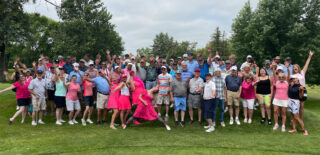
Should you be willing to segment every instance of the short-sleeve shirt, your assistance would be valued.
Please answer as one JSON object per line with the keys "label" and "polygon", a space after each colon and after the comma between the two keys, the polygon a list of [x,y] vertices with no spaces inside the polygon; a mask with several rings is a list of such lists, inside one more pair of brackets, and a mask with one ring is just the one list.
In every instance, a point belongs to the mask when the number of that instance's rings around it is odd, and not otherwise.
{"label": "short-sleeve shirt", "polygon": [[94,78],[98,76],[98,72],[97,69],[92,69],[94,70],[87,69],[87,71],[85,71],[89,74],[89,78],[93,79]]}
{"label": "short-sleeve shirt", "polygon": [[296,76],[297,76],[297,77],[299,80],[300,84],[304,87],[306,86],[305,77],[305,73],[302,69],[299,75],[299,73],[293,75]]}
{"label": "short-sleeve shirt", "polygon": [[16,87],[16,99],[29,98],[30,98],[30,94],[28,90],[28,87],[29,83],[27,82],[25,82],[22,86],[18,81],[12,84]]}
{"label": "short-sleeve shirt", "polygon": [[89,81],[85,80],[83,80],[82,84],[84,91],[83,92],[83,96],[93,96],[93,89],[92,91],[93,87],[93,83]]}
{"label": "short-sleeve shirt", "polygon": [[300,91],[299,88],[301,85],[299,84],[295,84],[289,87],[289,89],[288,94],[289,98],[294,99],[298,99],[296,100],[300,99],[299,94]]}
{"label": "short-sleeve shirt", "polygon": [[223,99],[225,99],[224,90],[225,86],[225,82],[224,78],[220,76],[221,77],[213,77],[212,80],[215,84],[216,88],[216,98]]}
{"label": "short-sleeve shirt", "polygon": [[210,81],[205,82],[204,86],[204,90],[203,99],[206,100],[212,99],[211,97],[213,93],[214,90],[215,92],[216,88],[215,84],[214,82],[210,80]]}
{"label": "short-sleeve shirt", "polygon": [[158,75],[159,92],[159,95],[167,95],[170,89],[170,82],[172,82],[172,78],[170,74],[166,73],[167,74],[162,74]]}
{"label": "short-sleeve shirt", "polygon": [[45,74],[45,78],[44,78],[46,85],[46,89],[49,90],[54,90],[54,81],[52,81],[52,78],[54,74],[50,71],[46,71]]}
{"label": "short-sleeve shirt", "polygon": [[157,70],[155,66],[152,67],[148,66],[146,72],[146,81],[155,81],[157,78]]}
{"label": "short-sleeve shirt", "polygon": [[65,63],[63,66],[63,69],[66,70],[66,71],[69,75],[72,70],[73,70],[72,65],[71,63],[67,64],[69,63]]}
{"label": "short-sleeve shirt", "polygon": [[185,71],[181,70],[181,78],[187,82],[189,77],[189,79],[191,79],[193,75],[194,74],[188,71]]}
{"label": "short-sleeve shirt", "polygon": [[192,78],[189,83],[190,91],[190,93],[197,93],[195,92],[199,87],[203,87],[204,86],[204,82],[202,78],[198,77],[200,78],[195,79],[197,78]]}
{"label": "short-sleeve shirt", "polygon": [[187,70],[192,73],[193,73],[195,69],[199,66],[198,62],[194,60],[191,62],[188,60],[186,62],[187,66]]}
{"label": "short-sleeve shirt", "polygon": [[[34,79],[30,82],[30,83],[28,87],[28,89],[32,90],[37,94],[38,94],[40,98],[46,98],[45,93],[45,81],[44,79],[38,80],[40,79],[36,78]],[[37,98],[33,95],[32,93],[32,97],[35,98]]]}
{"label": "short-sleeve shirt", "polygon": [[186,81],[182,80],[184,79],[178,80],[179,79],[174,79],[170,84],[170,91],[172,92],[174,97],[183,97],[187,96],[187,85]]}
{"label": "short-sleeve shirt", "polygon": [[200,69],[200,77],[205,81],[206,81],[205,76],[208,72],[209,74],[209,66],[207,62],[204,62],[203,66],[201,67],[200,65],[196,68]]}
{"label": "short-sleeve shirt", "polygon": [[78,74],[78,72],[74,71],[70,72],[69,77],[69,81],[73,80],[72,79],[72,76],[74,75],[78,76],[77,77],[76,83],[81,84],[82,83],[82,79],[80,75],[79,74],[80,73],[83,77],[84,74],[85,73],[79,70],[79,72]]}
{"label": "short-sleeve shirt", "polygon": [[137,70],[137,75],[142,81],[146,81],[146,75],[147,73],[146,68],[140,67],[138,65]]}
{"label": "short-sleeve shirt", "polygon": [[72,82],[71,82],[68,88],[68,92],[67,93],[66,98],[72,101],[74,101],[78,100],[78,90],[80,90],[80,85],[76,83]]}
{"label": "short-sleeve shirt", "polygon": [[242,84],[242,79],[238,76],[229,75],[225,78],[225,82],[227,89],[227,90],[231,91],[235,91],[234,92],[239,90],[239,89]]}
{"label": "short-sleeve shirt", "polygon": [[253,81],[252,81],[248,83],[245,82],[245,79],[242,84],[241,98],[244,99],[255,99],[255,92],[253,84]]}
{"label": "short-sleeve shirt", "polygon": [[110,90],[109,84],[107,80],[104,78],[100,76],[99,76],[95,78],[94,77],[93,82],[96,86],[98,92],[105,94],[109,94]]}

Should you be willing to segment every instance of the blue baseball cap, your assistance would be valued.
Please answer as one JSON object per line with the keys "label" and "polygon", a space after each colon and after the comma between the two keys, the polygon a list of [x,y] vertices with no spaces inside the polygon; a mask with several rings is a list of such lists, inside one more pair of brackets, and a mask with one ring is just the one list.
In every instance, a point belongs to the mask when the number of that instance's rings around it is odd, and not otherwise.
{"label": "blue baseball cap", "polygon": [[193,54],[194,53],[190,52],[189,51],[188,56],[193,56]]}

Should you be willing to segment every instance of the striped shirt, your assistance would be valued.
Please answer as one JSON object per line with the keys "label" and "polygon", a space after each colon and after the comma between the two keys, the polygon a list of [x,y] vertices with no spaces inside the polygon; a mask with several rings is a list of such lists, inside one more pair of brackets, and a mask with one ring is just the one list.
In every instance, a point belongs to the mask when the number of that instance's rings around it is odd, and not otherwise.
{"label": "striped shirt", "polygon": [[223,99],[225,99],[224,90],[225,86],[225,82],[224,78],[220,76],[221,77],[213,77],[212,80],[215,84],[216,90],[216,98]]}
{"label": "striped shirt", "polygon": [[172,76],[170,74],[166,73],[167,74],[162,74],[158,75],[159,92],[159,95],[167,95],[169,90],[170,90],[170,82],[172,82]]}

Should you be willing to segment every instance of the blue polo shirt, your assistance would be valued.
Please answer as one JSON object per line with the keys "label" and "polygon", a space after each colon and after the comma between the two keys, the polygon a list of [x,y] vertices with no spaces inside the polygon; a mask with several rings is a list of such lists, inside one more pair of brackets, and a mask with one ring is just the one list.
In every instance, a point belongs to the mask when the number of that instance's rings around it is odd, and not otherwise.
{"label": "blue polo shirt", "polygon": [[[80,75],[78,75],[80,74],[75,71],[71,71],[69,75],[69,81],[71,81],[73,75],[76,75],[77,76],[77,80],[76,83],[81,85],[82,81],[82,79]],[[79,70],[80,73],[83,77],[84,73],[84,72]]]}
{"label": "blue polo shirt", "polygon": [[209,66],[207,62],[204,62],[203,66],[201,68],[200,65],[195,69],[200,69],[200,77],[205,81],[206,81],[205,76],[208,72],[209,74]]}
{"label": "blue polo shirt", "polygon": [[73,71],[73,67],[71,63],[67,64],[69,63],[65,63],[63,66],[63,69],[66,70],[67,74],[70,74],[71,71]]}
{"label": "blue polo shirt", "polygon": [[188,82],[188,78],[192,79],[191,78],[193,77],[193,73],[192,73],[188,71],[179,70],[181,71],[181,78],[187,82]]}
{"label": "blue polo shirt", "polygon": [[97,89],[97,91],[105,94],[109,94],[110,93],[110,89],[108,81],[104,78],[100,76],[97,77],[93,79],[93,83],[94,83]]}
{"label": "blue polo shirt", "polygon": [[234,92],[239,90],[239,89],[242,84],[242,80],[239,76],[227,75],[225,79],[225,85],[226,83],[227,90],[234,91]]}
{"label": "blue polo shirt", "polygon": [[189,60],[187,61],[186,62],[187,66],[187,70],[192,73],[193,73],[195,69],[199,66],[198,62],[194,60],[191,62]]}

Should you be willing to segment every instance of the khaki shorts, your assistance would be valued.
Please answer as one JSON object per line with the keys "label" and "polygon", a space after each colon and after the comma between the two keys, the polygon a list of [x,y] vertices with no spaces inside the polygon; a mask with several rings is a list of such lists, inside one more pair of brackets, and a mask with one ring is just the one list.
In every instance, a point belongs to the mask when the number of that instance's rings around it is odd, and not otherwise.
{"label": "khaki shorts", "polygon": [[46,110],[46,99],[44,98],[40,98],[37,100],[36,98],[32,98],[33,111]]}
{"label": "khaki shorts", "polygon": [[196,109],[201,108],[201,95],[195,95],[189,94],[188,97],[188,107],[190,108],[194,108]]}
{"label": "khaki shorts", "polygon": [[227,101],[228,99],[227,104],[229,105],[233,105],[234,103],[235,106],[239,106],[239,99],[235,98],[238,96],[238,92],[234,92],[227,90]]}
{"label": "khaki shorts", "polygon": [[97,93],[97,97],[96,108],[99,109],[103,109],[107,108],[108,103],[109,95],[105,95],[100,93]]}
{"label": "khaki shorts", "polygon": [[169,105],[170,101],[169,100],[169,95],[163,96],[165,95],[159,95],[157,96],[157,100],[156,104],[159,105],[166,104],[164,105]]}

